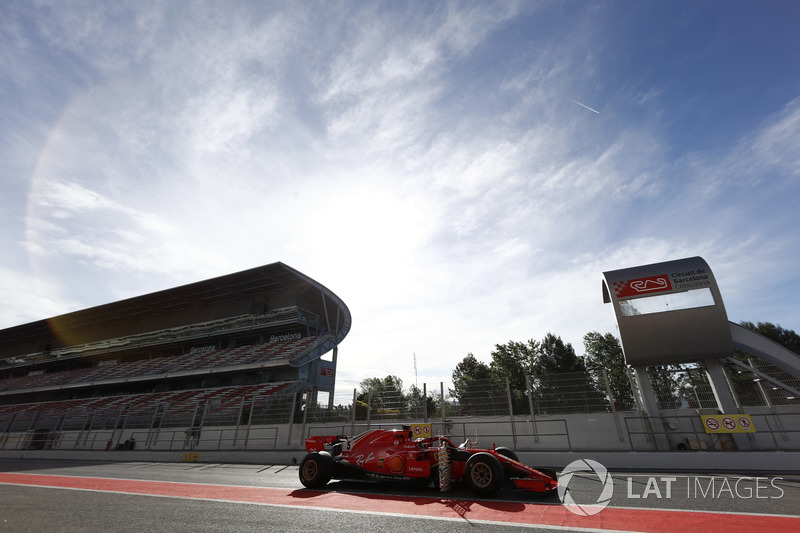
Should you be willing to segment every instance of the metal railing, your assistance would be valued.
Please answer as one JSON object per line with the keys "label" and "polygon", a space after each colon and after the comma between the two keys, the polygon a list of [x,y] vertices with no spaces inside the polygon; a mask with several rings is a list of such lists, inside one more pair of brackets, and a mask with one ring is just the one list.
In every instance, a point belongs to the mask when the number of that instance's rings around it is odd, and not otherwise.
{"label": "metal railing", "polygon": [[205,429],[193,428],[178,430],[162,430],[155,434],[151,432],[134,432],[131,436],[135,443],[134,447],[128,449],[140,449],[166,451],[180,450],[185,451],[257,450],[273,451],[277,449],[278,439],[278,427],[259,427],[258,433],[268,433],[263,436],[254,436],[240,428],[209,428]]}
{"label": "metal railing", "polygon": [[203,451],[248,450],[275,451],[278,447],[279,431],[277,427],[240,428],[227,428],[216,427],[203,429],[195,428],[173,429],[163,429],[156,431],[136,431],[127,433],[123,442],[117,432],[106,430],[75,432],[63,432],[59,431],[43,432],[30,431],[16,434],[5,434],[0,437],[0,450],[33,450],[37,449],[90,451],[129,450],[165,451]]}
{"label": "metal railing", "polygon": [[757,431],[750,433],[709,433],[705,431],[701,418],[698,414],[649,417],[640,415],[623,417],[630,450],[634,451],[671,450],[721,450],[725,451],[736,450],[787,451],[800,449],[800,439],[791,439],[792,434],[800,434],[800,429],[786,429],[782,420],[793,416],[800,417],[800,411],[790,413],[778,413],[749,414]]}

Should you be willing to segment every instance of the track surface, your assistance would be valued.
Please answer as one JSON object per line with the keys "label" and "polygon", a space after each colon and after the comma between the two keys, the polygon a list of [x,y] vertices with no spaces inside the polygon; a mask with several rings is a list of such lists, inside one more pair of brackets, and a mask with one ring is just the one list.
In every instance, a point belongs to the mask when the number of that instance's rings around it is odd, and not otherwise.
{"label": "track surface", "polygon": [[[542,531],[560,530],[661,531],[800,531],[800,479],[774,476],[758,478],[732,475],[614,473],[614,494],[609,506],[593,516],[579,516],[566,509],[555,494],[539,497],[505,490],[491,500],[474,498],[470,492],[460,488],[444,493],[405,486],[350,482],[332,482],[322,491],[306,490],[299,484],[296,466],[181,463],[82,463],[70,461],[0,460],[0,531],[239,531],[371,531],[425,531],[429,533],[464,531]],[[581,473],[568,482],[573,500],[590,512],[600,493],[601,483],[597,475]]]}

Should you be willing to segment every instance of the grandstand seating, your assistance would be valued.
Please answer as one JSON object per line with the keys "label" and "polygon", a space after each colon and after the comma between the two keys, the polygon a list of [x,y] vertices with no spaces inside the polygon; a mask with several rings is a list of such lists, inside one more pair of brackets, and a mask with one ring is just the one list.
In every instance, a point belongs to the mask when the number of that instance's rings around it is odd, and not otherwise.
{"label": "grandstand seating", "polygon": [[[243,406],[253,406],[275,395],[296,391],[291,386],[294,382],[275,382],[244,386],[232,386],[209,389],[197,389],[156,393],[139,394],[0,406],[0,431],[26,431],[32,429],[55,429],[58,422],[62,423],[61,429],[79,429],[91,423],[94,429],[109,427],[124,417],[126,427],[149,427],[153,425],[169,426],[172,419],[180,420],[181,425],[191,425],[191,418],[199,406],[206,406],[207,411],[237,410]],[[155,418],[160,407],[162,421],[156,425]],[[189,424],[185,423],[188,415]]]}
{"label": "grandstand seating", "polygon": [[[219,424],[234,421],[241,406],[254,406],[272,396],[296,392],[297,381],[256,384],[152,393],[126,394],[47,402],[0,405],[0,432],[27,431],[33,429],[61,430],[100,429],[112,428],[124,418],[125,427],[171,427],[193,425],[198,408],[203,407],[206,423]],[[0,390],[14,392],[47,388],[58,388],[65,385],[89,385],[101,382],[125,381],[135,377],[183,375],[199,372],[252,365],[264,366],[283,365],[306,354],[327,337],[310,337],[223,349],[193,352],[188,354],[113,364],[73,370],[38,374],[0,380]]]}
{"label": "grandstand seating", "polygon": [[73,384],[87,384],[110,380],[120,380],[136,377],[162,375],[256,364],[266,365],[290,362],[303,356],[325,337],[303,337],[298,339],[201,352],[93,367],[89,368],[25,376],[0,380],[0,391],[20,391],[44,387],[54,387]]}

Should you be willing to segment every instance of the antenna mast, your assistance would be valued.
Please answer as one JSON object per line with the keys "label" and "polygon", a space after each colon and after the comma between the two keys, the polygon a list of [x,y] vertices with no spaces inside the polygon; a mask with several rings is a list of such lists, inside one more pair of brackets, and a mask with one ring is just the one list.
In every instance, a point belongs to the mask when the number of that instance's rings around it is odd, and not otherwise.
{"label": "antenna mast", "polygon": [[418,383],[417,368],[417,364],[416,355],[414,352],[413,357],[414,366],[415,378],[415,386],[418,390]]}

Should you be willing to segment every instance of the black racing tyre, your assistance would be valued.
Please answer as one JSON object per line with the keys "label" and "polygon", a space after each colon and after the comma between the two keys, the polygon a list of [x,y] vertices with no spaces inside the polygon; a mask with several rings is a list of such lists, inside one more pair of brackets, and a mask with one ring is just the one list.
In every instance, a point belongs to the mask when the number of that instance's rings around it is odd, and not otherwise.
{"label": "black racing tyre", "polygon": [[334,461],[331,455],[327,452],[313,452],[306,455],[300,463],[299,472],[299,478],[302,484],[308,488],[320,488],[327,484],[332,478],[334,469]]}
{"label": "black racing tyre", "polygon": [[480,496],[494,496],[501,488],[504,477],[503,469],[498,459],[489,453],[483,452],[472,455],[466,464],[464,476],[464,480],[468,487],[476,494]]}
{"label": "black racing tyre", "polygon": [[506,457],[515,461],[519,462],[519,458],[515,452],[509,448],[505,447],[495,447],[495,452]]}
{"label": "black racing tyre", "polygon": [[[519,462],[518,455],[514,451],[509,448],[505,447],[496,447],[494,451],[498,454],[503,456],[509,459]],[[506,479],[510,479],[514,477],[518,477],[513,468],[510,464],[504,464],[504,471]]]}

